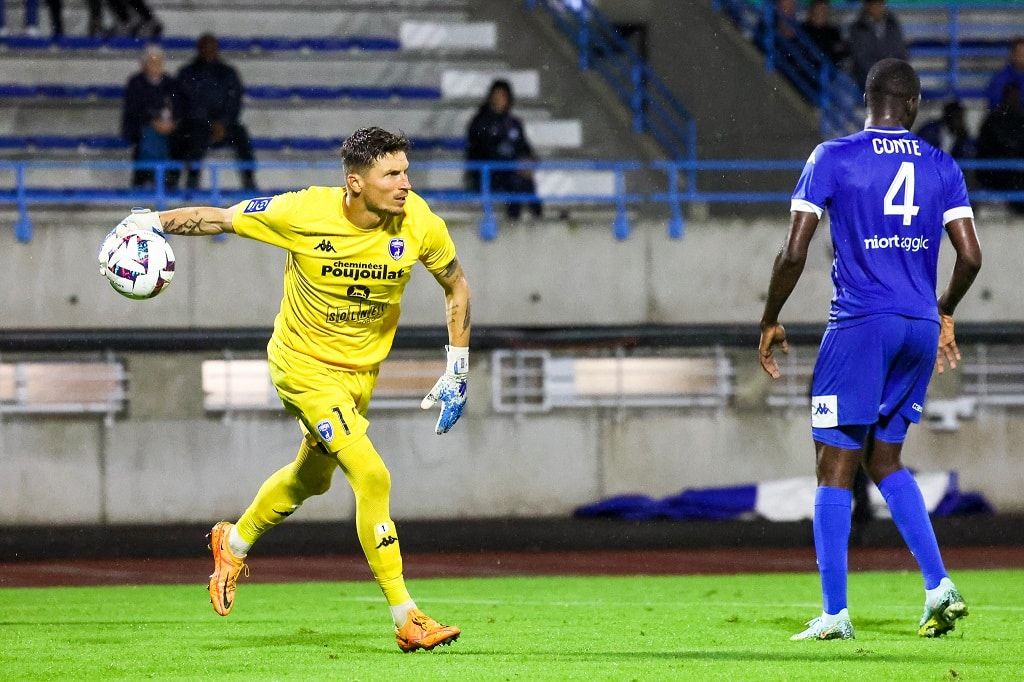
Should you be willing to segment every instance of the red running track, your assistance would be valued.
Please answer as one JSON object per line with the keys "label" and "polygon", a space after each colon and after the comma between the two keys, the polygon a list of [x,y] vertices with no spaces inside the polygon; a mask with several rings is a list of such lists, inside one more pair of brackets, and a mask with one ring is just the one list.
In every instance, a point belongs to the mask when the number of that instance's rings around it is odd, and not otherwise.
{"label": "red running track", "polygon": [[[405,560],[407,578],[554,575],[720,574],[758,572],[807,572],[816,570],[813,548],[791,549],[714,549],[647,551],[501,552],[407,554]],[[183,559],[133,559],[0,562],[0,587],[204,583],[212,567],[212,560],[204,558]],[[252,582],[284,582],[371,579],[371,575],[362,555],[339,555],[308,557],[261,557],[253,555],[250,560]],[[1024,547],[952,547],[943,549],[945,564],[952,569],[1024,568]],[[852,548],[849,563],[851,570],[917,570],[913,559],[905,549],[880,548]]]}

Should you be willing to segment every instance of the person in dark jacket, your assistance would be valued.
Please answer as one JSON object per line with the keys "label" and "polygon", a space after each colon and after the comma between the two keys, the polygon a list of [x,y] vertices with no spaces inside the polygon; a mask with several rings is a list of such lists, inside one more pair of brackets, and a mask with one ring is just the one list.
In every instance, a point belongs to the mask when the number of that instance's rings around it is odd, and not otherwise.
{"label": "person in dark jacket", "polygon": [[[177,141],[181,157],[188,165],[187,185],[191,190],[199,186],[199,163],[211,148],[231,145],[238,161],[248,165],[255,161],[248,132],[239,120],[243,87],[236,70],[220,60],[218,40],[211,34],[204,34],[197,41],[197,57],[179,71],[178,79],[187,102],[187,106]],[[245,189],[256,189],[254,172],[251,166],[240,169],[241,180]]]}
{"label": "person in dark jacket", "polygon": [[886,6],[885,0],[864,0],[862,11],[850,27],[848,40],[851,60],[851,74],[861,89],[864,89],[867,75],[872,65],[885,58],[895,58],[906,60],[908,55],[902,28],[897,18]]}
{"label": "person in dark jacket", "polygon": [[1016,37],[1010,44],[1008,63],[993,76],[986,88],[986,96],[990,110],[994,110],[1001,102],[1006,86],[1012,83],[1016,85],[1019,94],[1024,98],[1024,37]]}
{"label": "person in dark jacket", "polygon": [[[527,161],[537,159],[527,139],[522,121],[510,113],[514,99],[510,83],[506,80],[498,79],[491,84],[486,98],[469,124],[467,136],[466,161]],[[532,170],[498,170],[491,173],[491,191],[530,194],[536,193]],[[470,191],[481,191],[480,172],[471,170],[466,174]],[[509,218],[516,219],[521,215],[522,206],[520,202],[510,202],[505,209]],[[538,201],[529,202],[529,209],[534,217],[540,217],[543,209]]]}
{"label": "person in dark jacket", "polygon": [[[1000,103],[988,115],[982,125],[978,139],[978,158],[1015,160],[1024,158],[1024,106],[1022,102],[1021,93],[1016,84],[1011,82],[1004,89]],[[987,188],[995,190],[1012,191],[1024,191],[1024,171],[1000,169],[996,170],[977,170],[978,181]],[[1024,202],[1013,201],[1008,203],[1008,207],[1015,214],[1024,216]]]}
{"label": "person in dark jacket", "polygon": [[834,65],[838,65],[847,55],[847,48],[839,29],[831,20],[830,0],[812,0],[809,7],[806,20],[800,25],[811,41]]}
{"label": "person in dark jacket", "polygon": [[[122,136],[133,146],[133,160],[138,161],[163,161],[171,159],[172,138],[182,118],[185,103],[178,82],[164,71],[164,53],[158,45],[148,45],[141,60],[142,70],[131,77],[126,84],[122,117]],[[136,169],[132,172],[132,187],[152,186],[155,178],[154,169]],[[179,173],[175,170],[165,174],[165,186],[172,187],[177,185]]]}
{"label": "person in dark jacket", "polygon": [[970,159],[975,157],[977,150],[975,141],[971,136],[967,128],[964,108],[959,100],[952,100],[944,104],[941,117],[926,123],[918,130],[917,135],[931,145],[948,153],[955,159]]}

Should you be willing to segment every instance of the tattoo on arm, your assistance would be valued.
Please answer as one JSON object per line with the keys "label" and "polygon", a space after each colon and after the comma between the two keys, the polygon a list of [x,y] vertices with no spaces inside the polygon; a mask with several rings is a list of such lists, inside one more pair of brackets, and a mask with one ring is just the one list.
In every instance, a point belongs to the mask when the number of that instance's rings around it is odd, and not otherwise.
{"label": "tattoo on arm", "polygon": [[470,325],[471,311],[471,303],[467,299],[466,305],[466,309],[463,323],[462,332],[468,330]]}
{"label": "tattoo on arm", "polygon": [[461,266],[457,257],[451,261],[437,277],[442,282],[450,285],[452,281],[456,279],[459,274],[461,274]]}
{"label": "tattoo on arm", "polygon": [[163,223],[164,231],[169,234],[173,234],[190,236],[197,235],[202,235],[206,233],[202,226],[204,222],[203,218],[198,217],[181,220],[181,219],[171,218]]}

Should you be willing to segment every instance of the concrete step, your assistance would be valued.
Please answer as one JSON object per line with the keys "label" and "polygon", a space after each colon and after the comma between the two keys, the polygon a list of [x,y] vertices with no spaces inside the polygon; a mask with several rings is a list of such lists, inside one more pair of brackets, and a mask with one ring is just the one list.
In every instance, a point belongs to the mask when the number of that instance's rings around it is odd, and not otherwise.
{"label": "concrete step", "polygon": [[[372,54],[360,53],[305,55],[293,53],[271,54],[232,54],[224,59],[238,70],[243,83],[289,86],[300,85],[351,85],[355,86],[416,85],[440,87],[445,73],[471,69],[483,72],[505,73],[510,70],[506,63],[493,58],[475,57],[467,59],[437,58],[391,53],[385,58]],[[43,83],[72,83],[78,85],[125,83],[131,75],[139,71],[138,56],[120,53],[77,55],[71,60],[66,55],[46,53],[37,55],[22,54],[0,57],[0,80],[6,83],[36,84]],[[191,59],[191,54],[179,54],[168,58],[167,72],[175,73]]]}
{"label": "concrete step", "polygon": [[[323,137],[343,136],[358,128],[375,125],[402,131],[413,137],[463,137],[476,108],[456,103],[420,103],[404,106],[393,106],[386,103],[348,103],[344,106],[332,105],[302,105],[263,102],[243,108],[241,119],[253,137],[290,137],[300,135]],[[120,103],[100,101],[65,103],[39,101],[14,103],[0,102],[0,136],[65,135],[75,136],[120,134]],[[528,122],[548,120],[551,114],[545,109],[522,107],[517,109],[518,115]]]}
{"label": "concrete step", "polygon": [[[427,21],[447,23],[465,22],[468,14],[463,9],[425,6],[421,9],[412,6],[381,11],[369,6],[353,6],[348,8],[312,3],[299,3],[289,7],[281,7],[277,2],[256,4],[245,7],[211,7],[203,3],[189,8],[152,6],[167,35],[197,35],[206,32],[222,35],[278,35],[289,36],[372,35],[398,37],[403,21]],[[84,35],[87,31],[87,13],[81,8],[85,3],[65,3],[64,21],[66,35]],[[8,7],[6,25],[12,33],[20,33],[23,25],[22,3]],[[45,7],[41,7],[39,30],[44,35],[50,35],[49,17]]]}

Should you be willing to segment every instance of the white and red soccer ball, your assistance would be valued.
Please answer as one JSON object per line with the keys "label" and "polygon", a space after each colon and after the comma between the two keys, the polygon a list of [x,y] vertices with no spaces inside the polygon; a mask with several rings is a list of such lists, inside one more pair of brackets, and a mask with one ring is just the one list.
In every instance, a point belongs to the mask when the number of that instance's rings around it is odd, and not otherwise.
{"label": "white and red soccer ball", "polygon": [[119,235],[115,229],[104,239],[99,256],[102,273],[117,292],[129,298],[138,300],[152,298],[165,289],[172,279],[175,267],[175,258],[170,245],[162,235],[155,232],[143,230],[130,230]]}

